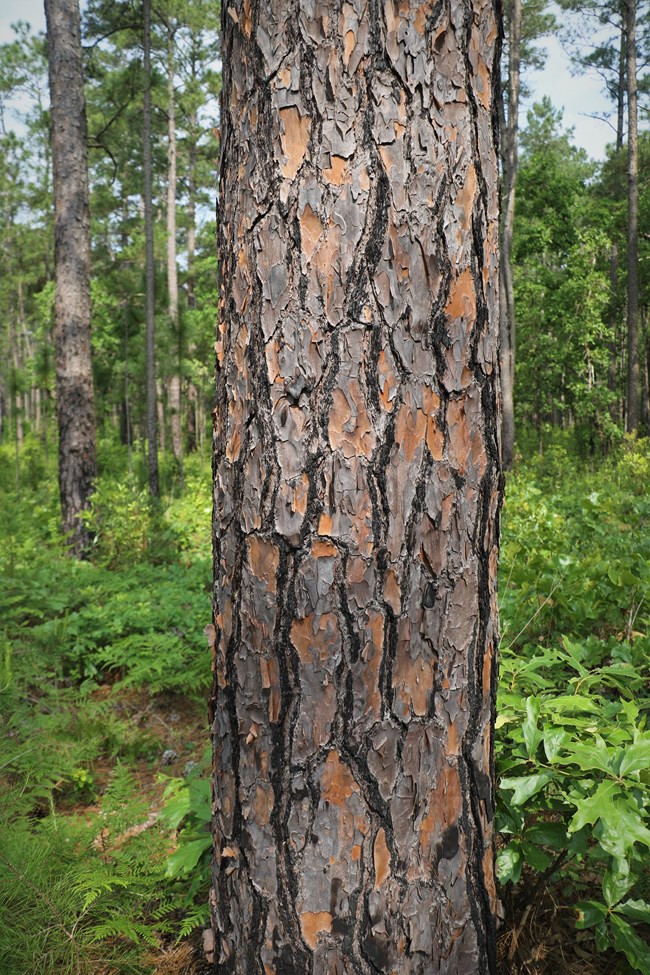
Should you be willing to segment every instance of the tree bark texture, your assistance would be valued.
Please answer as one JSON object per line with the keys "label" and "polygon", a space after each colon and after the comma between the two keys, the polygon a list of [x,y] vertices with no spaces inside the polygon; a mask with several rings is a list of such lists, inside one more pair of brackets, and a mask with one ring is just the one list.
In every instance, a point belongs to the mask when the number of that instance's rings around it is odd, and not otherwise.
{"label": "tree bark texture", "polygon": [[628,150],[627,159],[628,193],[627,262],[627,324],[628,328],[627,401],[626,428],[628,432],[637,431],[639,423],[639,309],[638,284],[638,224],[639,202],[638,171],[638,147],[636,25],[636,0],[625,0],[628,115]]}
{"label": "tree bark texture", "polygon": [[512,254],[514,230],[515,194],[518,153],[518,119],[519,113],[522,10],[521,0],[511,0],[509,31],[508,106],[507,120],[503,111],[501,118],[502,206],[500,252],[500,359],[502,402],[502,452],[504,468],[510,469],[514,458],[515,436],[514,397],[516,333],[514,290],[512,266]]}
{"label": "tree bark texture", "polygon": [[219,233],[221,287],[215,422],[215,620],[207,632],[214,647],[214,882],[212,898],[218,970],[222,973],[345,975],[356,973],[495,973],[493,725],[497,631],[496,572],[501,487],[498,373],[498,199],[496,86],[499,52],[498,18],[491,0],[333,2],[329,0],[234,0],[223,7],[223,74]]}
{"label": "tree bark texture", "polygon": [[51,134],[55,215],[55,339],[57,410],[59,434],[59,481],[63,529],[70,539],[72,552],[79,557],[84,554],[90,540],[80,515],[88,506],[96,471],[96,450],[91,349],[90,250],[90,225],[88,195],[87,130],[82,67],[78,0],[45,0],[51,110]]}

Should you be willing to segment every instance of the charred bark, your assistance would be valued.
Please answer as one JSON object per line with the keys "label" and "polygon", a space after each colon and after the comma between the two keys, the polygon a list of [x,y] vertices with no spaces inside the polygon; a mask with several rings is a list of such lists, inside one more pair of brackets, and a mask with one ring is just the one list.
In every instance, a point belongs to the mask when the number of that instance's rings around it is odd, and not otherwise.
{"label": "charred bark", "polygon": [[496,573],[501,485],[498,372],[498,216],[495,89],[499,50],[498,18],[492,0],[349,2],[235,0],[224,7],[219,237],[221,293],[215,421],[215,619],[208,631],[214,647],[214,882],[212,899],[219,972],[333,975],[386,972],[495,975],[493,722],[497,631]]}
{"label": "charred bark", "polygon": [[91,352],[90,251],[87,150],[87,129],[82,67],[78,0],[45,0],[51,113],[51,135],[55,213],[55,337],[57,412],[59,435],[59,482],[63,528],[70,541],[71,552],[78,557],[83,556],[90,542],[81,515],[88,506],[96,471],[96,451]]}

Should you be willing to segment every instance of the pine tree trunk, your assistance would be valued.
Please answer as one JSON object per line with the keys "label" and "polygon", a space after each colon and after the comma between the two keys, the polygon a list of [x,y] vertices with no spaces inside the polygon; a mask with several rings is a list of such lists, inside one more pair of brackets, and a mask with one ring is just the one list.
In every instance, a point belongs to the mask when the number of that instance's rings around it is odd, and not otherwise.
{"label": "pine tree trunk", "polygon": [[512,267],[512,255],[514,228],[515,194],[518,153],[518,124],[520,85],[521,21],[522,15],[521,0],[512,0],[510,13],[509,36],[508,110],[507,119],[501,114],[502,201],[500,271],[500,365],[502,400],[502,451],[504,469],[510,469],[514,458],[515,437],[514,394],[516,344],[514,289]]}
{"label": "pine tree trunk", "polygon": [[55,274],[56,280],[55,323],[57,413],[59,433],[59,482],[64,532],[69,536],[72,554],[82,557],[90,540],[80,515],[88,506],[96,471],[96,454],[91,351],[90,254],[90,225],[88,195],[87,135],[82,66],[78,0],[45,0],[51,109],[51,135],[55,216]]}
{"label": "pine tree trunk", "polygon": [[176,235],[177,142],[176,135],[174,77],[174,33],[171,27],[168,31],[167,85],[168,89],[168,176],[167,199],[167,265],[168,287],[168,311],[172,332],[172,373],[168,381],[168,395],[172,451],[179,462],[182,476],[182,442],[181,387],[180,364],[181,360],[178,281]]}
{"label": "pine tree trunk", "polygon": [[627,240],[627,324],[628,328],[627,343],[628,348],[627,389],[627,417],[626,428],[628,432],[636,432],[639,422],[639,309],[638,286],[638,222],[639,200],[638,173],[638,141],[636,55],[636,0],[626,0],[626,38],[628,117],[628,217]]}
{"label": "pine tree trunk", "polygon": [[220,298],[215,439],[215,625],[207,630],[214,644],[215,836],[213,915],[218,972],[335,975],[384,972],[496,975],[495,932],[493,725],[497,631],[496,571],[501,483],[498,400],[498,218],[495,91],[499,49],[497,12],[489,0],[290,5],[273,0],[235,0],[223,6],[222,152],[219,205]]}
{"label": "pine tree trunk", "polygon": [[154,251],[152,197],[151,118],[151,73],[150,60],[151,0],[143,0],[143,59],[144,81],[143,114],[143,165],[144,185],[143,189],[146,254],[145,258],[146,354],[146,396],[147,410],[148,468],[149,490],[153,497],[159,497],[158,451],[157,434],[157,391],[155,369],[155,305],[154,282]]}
{"label": "pine tree trunk", "polygon": [[648,330],[647,315],[647,306],[642,306],[640,310],[641,338],[640,370],[641,376],[641,397],[640,418],[643,429],[647,436],[650,429],[650,408],[649,359]]}
{"label": "pine tree trunk", "polygon": [[[196,167],[197,161],[196,144],[199,134],[198,121],[196,111],[192,108],[189,119],[188,180],[188,194],[187,217],[188,221],[187,242],[188,253],[187,262],[187,307],[191,310],[196,308],[195,279],[196,223]],[[197,444],[197,414],[196,410],[197,394],[196,388],[190,378],[187,384],[187,449],[189,453],[195,452]],[[188,354],[190,358],[194,357],[196,350],[195,344],[191,342],[188,349]],[[194,52],[193,50],[191,65],[193,82],[196,75]]]}
{"label": "pine tree trunk", "polygon": [[[609,308],[610,340],[608,372],[608,388],[614,394],[619,387],[618,378],[617,335],[620,326],[619,319],[620,311],[618,297],[618,274],[619,258],[617,241],[612,241],[610,253],[610,299]],[[625,16],[621,15],[617,96],[617,111],[616,150],[618,154],[623,148],[624,135],[625,84],[626,72],[625,32]],[[610,404],[610,415],[613,421],[617,421],[620,411],[619,396],[614,396]]]}

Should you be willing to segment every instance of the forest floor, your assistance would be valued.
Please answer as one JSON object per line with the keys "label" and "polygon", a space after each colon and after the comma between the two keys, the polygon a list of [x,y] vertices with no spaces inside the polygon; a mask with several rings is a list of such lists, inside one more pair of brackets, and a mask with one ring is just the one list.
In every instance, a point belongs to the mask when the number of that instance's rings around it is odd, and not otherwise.
{"label": "forest floor", "polygon": [[[96,540],[92,560],[80,565],[65,557],[57,533],[58,517],[55,476],[33,442],[23,450],[17,490],[13,458],[0,456],[0,703],[2,818],[0,837],[0,964],[3,975],[203,975],[210,970],[203,949],[209,883],[210,749],[206,710],[211,661],[203,629],[210,619],[210,476],[207,466],[190,457],[181,491],[171,467],[162,475],[167,488],[162,506],[152,506],[145,489],[130,484],[119,449],[107,446],[90,523]],[[497,940],[501,975],[618,975],[650,971],[650,735],[648,731],[650,636],[650,454],[647,443],[628,444],[595,468],[557,441],[543,456],[521,464],[508,481],[503,531],[500,592],[502,638],[496,756],[500,787],[497,810],[499,876],[503,914]]]}

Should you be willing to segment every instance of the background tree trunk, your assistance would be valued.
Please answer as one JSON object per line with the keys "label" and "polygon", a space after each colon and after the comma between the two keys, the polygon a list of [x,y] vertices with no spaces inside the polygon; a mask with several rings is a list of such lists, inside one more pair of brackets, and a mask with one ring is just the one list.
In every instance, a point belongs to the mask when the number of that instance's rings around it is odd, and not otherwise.
{"label": "background tree trunk", "polygon": [[628,217],[627,240],[627,312],[628,340],[626,428],[628,432],[637,431],[639,422],[639,308],[638,285],[638,214],[639,210],[638,159],[636,26],[636,0],[626,0],[626,37],[628,116]]}
{"label": "background tree trunk", "polygon": [[[620,327],[620,311],[618,295],[618,266],[619,262],[618,243],[613,240],[610,252],[610,287],[611,293],[609,317],[609,322],[611,331],[610,352],[608,371],[608,388],[615,393],[619,388],[618,376],[617,337]],[[625,92],[626,82],[625,15],[621,9],[621,24],[619,44],[617,100],[616,149],[618,154],[623,148],[624,138]],[[617,422],[620,412],[620,394],[610,402],[610,415],[613,421]]]}
{"label": "background tree trunk", "polygon": [[151,26],[151,0],[143,0],[143,59],[144,81],[143,122],[143,155],[144,185],[143,190],[146,258],[145,282],[146,330],[146,364],[148,467],[149,489],[153,497],[159,497],[158,453],[157,436],[157,393],[155,367],[155,330],[154,253],[152,199],[151,117],[151,68],[150,64]]}
{"label": "background tree trunk", "polygon": [[212,705],[215,741],[215,855],[213,900],[217,966],[224,973],[474,973],[496,973],[492,730],[497,632],[496,573],[501,483],[498,402],[498,222],[495,85],[499,51],[498,20],[491,2],[300,4],[298,9],[270,0],[232,0],[222,13],[223,77],[219,233],[221,284],[215,441],[215,684]]}
{"label": "background tree trunk", "polygon": [[53,183],[55,206],[55,274],[56,278],[55,329],[57,407],[59,434],[59,481],[64,532],[70,536],[72,552],[80,558],[88,547],[88,535],[80,515],[88,506],[96,471],[96,454],[91,351],[90,254],[87,152],[87,129],[82,70],[78,0],[45,0],[51,109]]}
{"label": "background tree trunk", "polygon": [[168,174],[167,197],[167,267],[168,289],[168,310],[173,339],[172,346],[172,372],[168,382],[168,394],[172,451],[179,462],[182,480],[181,349],[176,234],[177,141],[176,136],[174,73],[174,31],[171,25],[168,29],[167,85],[168,97]]}
{"label": "background tree trunk", "polygon": [[512,255],[514,228],[515,196],[518,150],[518,130],[522,13],[521,0],[512,0],[509,27],[508,111],[507,120],[502,110],[501,121],[502,197],[500,276],[500,364],[502,399],[502,447],[504,468],[510,469],[513,463],[515,440],[514,396],[516,337],[514,290],[512,267]]}

